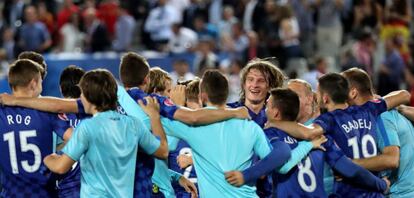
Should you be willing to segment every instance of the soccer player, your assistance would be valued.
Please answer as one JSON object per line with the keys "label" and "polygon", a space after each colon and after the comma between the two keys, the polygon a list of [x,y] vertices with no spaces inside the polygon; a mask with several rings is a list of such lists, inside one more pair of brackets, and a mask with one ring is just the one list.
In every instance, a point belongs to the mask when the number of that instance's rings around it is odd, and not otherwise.
{"label": "soccer player", "polygon": [[[274,197],[328,197],[324,189],[323,177],[324,171],[324,163],[325,161],[336,171],[351,181],[365,187],[369,190],[380,192],[385,192],[387,185],[386,181],[378,178],[363,168],[355,164],[345,156],[335,144],[329,136],[328,141],[322,145],[325,148],[326,152],[319,150],[314,150],[296,166],[286,174],[273,174],[273,182],[275,191]],[[266,113],[270,123],[277,121],[295,121],[298,116],[300,105],[299,99],[296,93],[289,89],[279,89],[272,90],[270,98],[268,99]],[[290,145],[293,150],[301,143],[296,139],[278,128],[271,127],[265,130],[266,135],[273,141],[282,141]],[[244,171],[243,174],[231,172],[226,174],[228,181],[234,184],[243,184],[243,177],[252,179],[249,174],[252,172],[259,175],[257,172],[265,173],[267,168],[263,166],[263,162],[259,162],[254,166]],[[265,159],[267,165],[271,164],[273,160]]]}
{"label": "soccer player", "polygon": [[[377,155],[377,149],[375,140],[377,136],[376,131],[376,117],[383,112],[396,106],[409,101],[410,95],[407,91],[399,91],[391,93],[382,99],[368,102],[362,106],[348,106],[347,102],[349,91],[349,86],[347,80],[339,74],[335,73],[330,73],[323,76],[319,79],[318,96],[321,108],[326,109],[328,112],[319,116],[311,127],[307,127],[293,122],[277,121],[273,125],[294,137],[303,136],[299,133],[310,133],[319,134],[324,132],[333,139],[338,146],[345,154],[348,158],[355,159],[372,157]],[[382,193],[375,193],[367,191],[355,185],[351,182],[345,180],[343,181],[336,181],[334,189],[335,193],[345,196],[351,196],[355,197],[367,195],[374,197],[382,197]]]}
{"label": "soccer player", "polygon": [[[149,95],[143,91],[147,89],[150,80],[148,76],[149,70],[149,65],[145,58],[135,53],[130,52],[126,54],[121,58],[120,69],[120,77],[123,84],[128,90],[127,95],[123,87],[118,87],[118,101],[121,106],[118,111],[132,115],[131,111],[137,108],[136,102],[134,102],[132,106],[128,106],[129,103],[123,101],[137,101]],[[242,118],[247,118],[248,114],[245,108],[216,110],[207,109],[193,110],[176,106],[168,98],[154,95],[158,99],[161,115],[169,118],[179,120],[189,124],[206,124],[235,117]],[[84,109],[80,100],[72,99],[61,99],[52,97],[32,98],[19,98],[11,96],[7,94],[0,94],[0,101],[4,104],[14,106],[22,106],[51,112],[64,113],[83,113]],[[141,152],[138,152],[138,156],[135,187],[134,192],[134,197],[150,197],[153,191],[151,179],[154,167],[154,161],[152,157]],[[133,115],[142,120],[149,129],[149,118],[140,110],[140,114]]]}
{"label": "soccer player", "polygon": [[[414,128],[411,122],[398,112],[398,111],[394,109],[389,111],[382,113],[378,119],[378,130],[382,135],[383,137],[379,143],[380,155],[363,159],[356,159],[355,162],[371,171],[378,171],[392,169],[391,173],[388,175],[391,182],[390,197],[414,197],[414,184],[411,178],[414,178],[414,157],[411,152],[414,147]],[[348,80],[350,84],[350,104],[362,105],[369,101],[374,99],[371,79],[366,72],[357,68],[353,68],[347,70],[342,73]]]}
{"label": "soccer player", "polygon": [[248,108],[251,117],[257,124],[263,128],[266,122],[265,107],[265,103],[268,97],[269,91],[273,88],[282,87],[285,77],[280,69],[270,62],[258,59],[256,59],[247,63],[241,72],[241,96],[239,101],[227,104],[229,106],[234,108],[244,106]]}
{"label": "soccer player", "polygon": [[[251,121],[238,119],[233,119],[208,125],[195,127],[191,127],[180,122],[163,118],[162,123],[169,135],[179,138],[185,141],[189,144],[193,151],[194,166],[197,172],[200,197],[257,197],[254,187],[245,185],[238,188],[233,187],[225,181],[224,174],[227,170],[239,169],[244,170],[252,164],[251,158],[254,153],[262,158],[270,152],[271,148],[262,130],[258,125]],[[200,96],[202,100],[208,106],[205,108],[224,109],[228,94],[228,83],[226,78],[218,71],[206,71],[200,83]],[[284,143],[274,149],[279,149],[279,158],[273,163],[282,165],[290,156],[289,151]]]}
{"label": "soccer player", "polygon": [[[152,181],[157,188],[159,188],[164,197],[176,197],[174,190],[172,186],[172,182],[178,183],[182,189],[186,192],[191,196],[196,197],[197,195],[197,189],[194,184],[190,182],[187,178],[183,177],[183,175],[175,171],[169,169],[167,160],[163,160],[155,159],[155,168],[154,173],[152,177]],[[148,89],[147,88],[149,94],[156,94],[160,96],[169,97],[170,95],[172,80],[167,72],[158,67],[153,67],[155,68],[151,68],[149,73],[150,81]],[[175,151],[179,140],[175,137],[167,136],[169,150]],[[170,98],[175,102],[178,101],[174,99],[181,98],[181,97]],[[180,103],[185,100],[179,99]]]}
{"label": "soccer player", "polygon": [[[55,181],[49,174],[45,173],[45,168],[42,162],[43,157],[53,152],[52,133],[56,133],[65,140],[70,138],[72,130],[66,121],[60,119],[58,115],[20,107],[0,106],[0,122],[2,126],[0,130],[2,141],[0,141],[0,166],[3,174],[2,189],[1,197],[52,197],[56,196],[55,188]],[[22,97],[34,98],[38,97],[42,90],[42,81],[41,74],[43,69],[39,64],[27,59],[19,59],[10,66],[8,77],[10,86],[13,91],[13,96]]]}
{"label": "soccer player", "polygon": [[[148,110],[145,105],[141,107],[149,114],[152,115],[151,124],[153,132],[161,139],[159,141],[138,119],[120,114],[116,112],[117,102],[117,85],[115,79],[109,71],[100,69],[96,69],[88,72],[83,76],[79,84],[82,92],[81,97],[82,102],[85,108],[85,112],[94,116],[92,118],[83,120],[76,130],[73,136],[63,149],[63,155],[51,154],[44,159],[44,162],[49,169],[56,173],[62,174],[70,170],[75,161],[80,161],[82,177],[81,184],[81,197],[97,196],[108,197],[133,197],[133,192],[134,178],[130,175],[134,175],[138,145],[147,153],[159,158],[167,158],[168,154],[167,144],[165,135],[159,119],[159,115],[156,108]],[[153,98],[147,98],[147,104],[155,103]]]}
{"label": "soccer player", "polygon": [[[194,166],[193,167],[192,152],[191,148],[188,143],[182,140],[178,140],[175,150],[171,151],[170,149],[168,164],[168,167],[172,170],[181,173],[185,177],[195,184],[197,184],[197,177]],[[197,77],[197,79],[189,81],[186,84],[184,95],[185,95],[185,106],[191,109],[197,109],[202,108],[202,104],[200,102],[198,97],[199,93],[199,83],[200,81]],[[177,198],[190,198],[191,194],[187,192],[184,188],[177,184],[177,182],[173,182],[172,184]],[[172,96],[173,101],[174,100],[174,96]]]}
{"label": "soccer player", "polygon": [[28,59],[33,61],[39,64],[43,69],[41,73],[42,80],[44,80],[47,74],[47,65],[42,55],[36,52],[32,51],[23,51],[25,52],[21,52],[18,56],[18,59]]}
{"label": "soccer player", "polygon": [[[285,77],[280,69],[274,64],[268,61],[263,60],[259,59],[255,59],[248,62],[246,66],[242,70],[240,75],[241,77],[241,95],[240,100],[232,103],[226,104],[232,108],[244,106],[248,108],[252,120],[256,122],[260,127],[264,128],[266,121],[267,121],[265,111],[265,103],[268,97],[269,91],[273,88],[282,87]],[[272,197],[271,178],[265,178],[263,179],[259,179],[257,183],[257,192],[260,197]],[[256,161],[257,157],[253,160]]]}
{"label": "soccer player", "polygon": [[[81,91],[78,85],[82,76],[86,73],[83,69],[74,65],[70,65],[63,70],[60,77],[60,89],[63,97],[67,98],[80,99]],[[57,185],[58,193],[60,198],[73,198],[80,197],[81,173],[79,164],[75,163],[70,171],[64,175],[60,176]],[[75,128],[79,125],[80,121],[91,116],[84,114],[60,114],[69,122],[71,127]]]}
{"label": "soccer player", "polygon": [[[149,94],[143,91],[147,89],[150,82],[149,73],[149,65],[145,58],[135,53],[130,52],[126,54],[121,58],[120,69],[120,77],[123,84],[127,90],[128,95],[124,93],[125,91],[121,86],[118,90],[118,101],[123,110],[129,115],[135,116],[141,119],[148,128],[151,128],[148,124],[149,118],[137,107],[136,102],[130,103],[132,97],[133,101],[141,100]],[[212,110],[208,109],[192,110],[185,108],[176,106],[169,98],[156,95],[151,95],[157,98],[160,105],[160,114],[165,117],[182,121],[188,124],[206,124],[228,119],[234,117],[244,118],[248,117],[247,113],[244,109],[240,108],[237,110]],[[135,197],[144,197],[151,188],[148,188],[148,184],[152,184],[148,178],[151,179],[154,166],[152,160],[148,158],[142,161],[138,160],[137,167],[142,175],[136,175]],[[140,159],[144,159],[142,155]],[[134,114],[136,110],[138,113]]]}
{"label": "soccer player", "polygon": [[293,91],[297,94],[299,98],[300,104],[299,112],[296,121],[305,125],[311,124],[313,121],[312,117],[313,119],[315,112],[314,97],[311,86],[309,83],[303,80],[299,79],[290,79],[287,84],[287,88],[291,89]]}

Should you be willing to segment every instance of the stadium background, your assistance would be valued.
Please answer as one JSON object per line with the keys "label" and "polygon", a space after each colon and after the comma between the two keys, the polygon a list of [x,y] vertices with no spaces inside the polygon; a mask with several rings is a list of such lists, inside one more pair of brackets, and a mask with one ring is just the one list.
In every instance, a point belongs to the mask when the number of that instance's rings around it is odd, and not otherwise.
{"label": "stadium background", "polygon": [[412,17],[413,6],[411,0],[241,0],[99,0],[47,0],[6,0],[0,2],[0,60],[1,64],[0,85],[0,92],[9,92],[6,76],[9,65],[21,51],[32,50],[44,54],[48,67],[48,74],[44,82],[43,95],[59,96],[58,79],[63,68],[72,63],[88,70],[99,66],[109,69],[114,75],[118,77],[119,58],[124,51],[137,51],[147,57],[151,66],[157,66],[174,73],[173,62],[183,59],[188,63],[190,72],[196,75],[206,68],[218,68],[228,75],[231,83],[230,102],[238,98],[239,82],[238,73],[246,62],[254,58],[275,57],[288,76],[303,78],[313,85],[319,75],[331,71],[339,71],[354,66],[364,68],[373,78],[380,94],[401,88],[411,89],[414,82],[412,75],[413,68],[412,53]]}

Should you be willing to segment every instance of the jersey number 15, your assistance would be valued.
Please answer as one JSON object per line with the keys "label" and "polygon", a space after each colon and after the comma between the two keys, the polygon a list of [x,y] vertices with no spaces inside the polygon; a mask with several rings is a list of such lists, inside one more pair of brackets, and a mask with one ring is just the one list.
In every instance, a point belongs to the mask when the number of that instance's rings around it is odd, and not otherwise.
{"label": "jersey number 15", "polygon": [[[25,160],[21,161],[21,165],[24,171],[31,173],[36,172],[39,168],[41,164],[41,153],[39,148],[37,145],[26,142],[28,138],[37,136],[36,130],[24,130],[26,131],[22,131],[18,132],[20,141],[21,152],[26,152],[30,151],[33,152],[34,156],[34,162],[31,166],[28,161],[29,160]],[[14,131],[12,131],[7,133],[3,134],[3,140],[7,142],[8,141],[10,162],[13,174],[19,174],[19,170],[18,166],[16,150],[16,143]]]}

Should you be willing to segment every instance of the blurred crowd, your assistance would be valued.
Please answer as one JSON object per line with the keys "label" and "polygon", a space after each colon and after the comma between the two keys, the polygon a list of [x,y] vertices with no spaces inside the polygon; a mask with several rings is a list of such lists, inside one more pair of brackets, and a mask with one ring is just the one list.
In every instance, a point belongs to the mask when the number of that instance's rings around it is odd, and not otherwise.
{"label": "blurred crowd", "polygon": [[[121,0],[5,0],[0,3],[0,59],[11,62],[21,51],[34,51],[42,53],[83,52],[88,53],[92,52],[113,51],[119,52],[149,50],[171,54],[194,53],[193,74],[189,70],[188,63],[178,59],[174,64],[173,76],[179,80],[189,79],[209,68],[217,68],[227,73],[232,87],[238,87],[230,91],[238,95],[240,82],[239,73],[246,62],[255,58],[266,58],[277,62],[288,76],[305,79],[315,90],[318,76],[330,71],[340,71],[356,66],[365,70],[373,77],[379,94],[383,94],[397,89],[414,87],[414,81],[412,33],[413,5],[411,0]],[[224,59],[218,58],[224,53]]]}

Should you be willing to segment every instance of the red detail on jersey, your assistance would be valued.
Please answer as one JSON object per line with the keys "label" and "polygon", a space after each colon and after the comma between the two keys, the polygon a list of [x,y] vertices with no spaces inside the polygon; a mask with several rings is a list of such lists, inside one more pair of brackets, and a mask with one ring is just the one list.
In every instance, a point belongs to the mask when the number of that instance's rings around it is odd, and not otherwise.
{"label": "red detail on jersey", "polygon": [[371,102],[377,103],[381,103],[381,100],[379,99],[373,99],[375,100],[371,100]]}
{"label": "red detail on jersey", "polygon": [[69,121],[69,120],[66,115],[67,114],[61,113],[59,115],[58,113],[58,118],[64,121]]}
{"label": "red detail on jersey", "polygon": [[171,100],[167,98],[167,99],[164,100],[164,104],[168,106],[174,106],[174,103],[171,101],[173,100]]}

